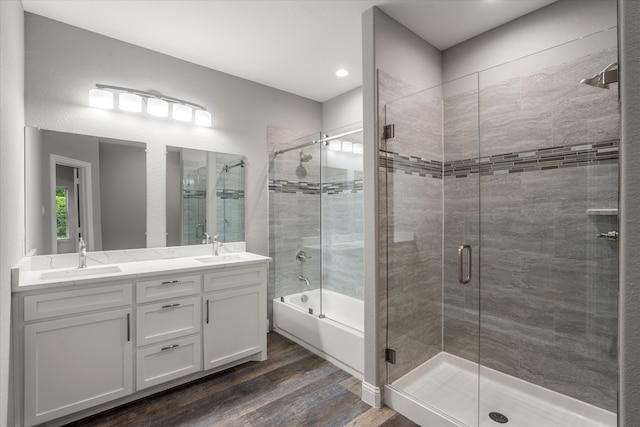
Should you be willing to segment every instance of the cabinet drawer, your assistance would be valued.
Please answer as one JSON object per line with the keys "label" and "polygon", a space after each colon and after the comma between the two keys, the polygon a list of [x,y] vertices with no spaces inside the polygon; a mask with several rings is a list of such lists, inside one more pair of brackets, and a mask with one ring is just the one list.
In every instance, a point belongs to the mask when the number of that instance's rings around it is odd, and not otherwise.
{"label": "cabinet drawer", "polygon": [[167,300],[162,302],[136,307],[136,330],[137,334],[136,339],[137,346],[141,346],[181,337],[201,331],[201,315],[200,296],[195,297],[172,300]]}
{"label": "cabinet drawer", "polygon": [[255,285],[266,283],[266,268],[263,266],[254,266],[256,267],[216,271],[204,275],[204,292],[207,292],[231,288]]}
{"label": "cabinet drawer", "polygon": [[191,337],[166,342],[143,349],[136,350],[137,374],[136,382],[138,391],[173,379],[179,378],[185,375],[201,371],[202,367],[201,338],[199,334]]}
{"label": "cabinet drawer", "polygon": [[174,298],[197,294],[201,292],[201,275],[194,276],[170,277],[155,280],[140,282],[136,283],[136,301],[140,303],[156,301],[165,299]]}
{"label": "cabinet drawer", "polygon": [[24,301],[24,320],[29,321],[49,318],[57,316],[78,314],[103,309],[119,307],[132,304],[132,288],[131,284],[122,284],[95,288],[74,290],[25,296]]}

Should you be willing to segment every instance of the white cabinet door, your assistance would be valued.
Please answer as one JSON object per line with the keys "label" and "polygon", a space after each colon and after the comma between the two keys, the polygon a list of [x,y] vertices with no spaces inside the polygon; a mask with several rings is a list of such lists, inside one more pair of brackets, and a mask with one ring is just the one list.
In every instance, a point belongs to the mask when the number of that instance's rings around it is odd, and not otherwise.
{"label": "white cabinet door", "polygon": [[211,293],[204,296],[204,370],[209,369],[223,365],[264,350],[263,340],[266,340],[266,333],[263,326],[264,311],[262,306],[265,299],[262,286],[253,286]]}
{"label": "white cabinet door", "polygon": [[24,326],[25,352],[25,425],[30,426],[79,411],[129,394],[133,391],[133,377],[132,373],[133,355],[131,336],[131,310],[126,309],[73,317]]}

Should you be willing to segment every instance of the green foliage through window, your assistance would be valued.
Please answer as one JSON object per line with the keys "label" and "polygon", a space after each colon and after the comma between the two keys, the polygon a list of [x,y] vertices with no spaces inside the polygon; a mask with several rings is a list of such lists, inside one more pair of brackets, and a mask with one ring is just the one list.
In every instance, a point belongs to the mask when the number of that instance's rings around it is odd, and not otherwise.
{"label": "green foliage through window", "polygon": [[56,187],[56,216],[57,234],[57,238],[61,239],[68,238],[68,191],[66,187]]}

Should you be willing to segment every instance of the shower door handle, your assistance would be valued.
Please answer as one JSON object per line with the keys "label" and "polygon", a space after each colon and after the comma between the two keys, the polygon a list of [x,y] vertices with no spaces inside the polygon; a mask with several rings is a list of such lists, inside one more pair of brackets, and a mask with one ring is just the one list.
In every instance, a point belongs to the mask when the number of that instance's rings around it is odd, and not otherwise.
{"label": "shower door handle", "polygon": [[[458,247],[459,262],[459,266],[458,277],[459,283],[464,284],[470,283],[471,279],[471,245],[462,245]],[[467,258],[466,262],[467,268],[467,273],[465,277],[464,272],[464,255],[465,251],[467,254]]]}

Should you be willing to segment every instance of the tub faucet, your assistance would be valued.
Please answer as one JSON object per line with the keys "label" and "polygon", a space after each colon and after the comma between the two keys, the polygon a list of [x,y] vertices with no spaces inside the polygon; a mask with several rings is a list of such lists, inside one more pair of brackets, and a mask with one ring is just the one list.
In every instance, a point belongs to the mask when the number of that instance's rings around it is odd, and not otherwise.
{"label": "tub faucet", "polygon": [[309,282],[308,278],[304,277],[306,276],[300,275],[299,278],[300,281],[304,281],[307,286],[310,286],[310,282]]}
{"label": "tub faucet", "polygon": [[213,256],[218,256],[219,254],[219,249],[218,234],[217,234],[213,236]]}
{"label": "tub faucet", "polygon": [[87,268],[87,256],[86,245],[82,237],[80,237],[78,247],[78,255],[79,257],[78,268]]}

